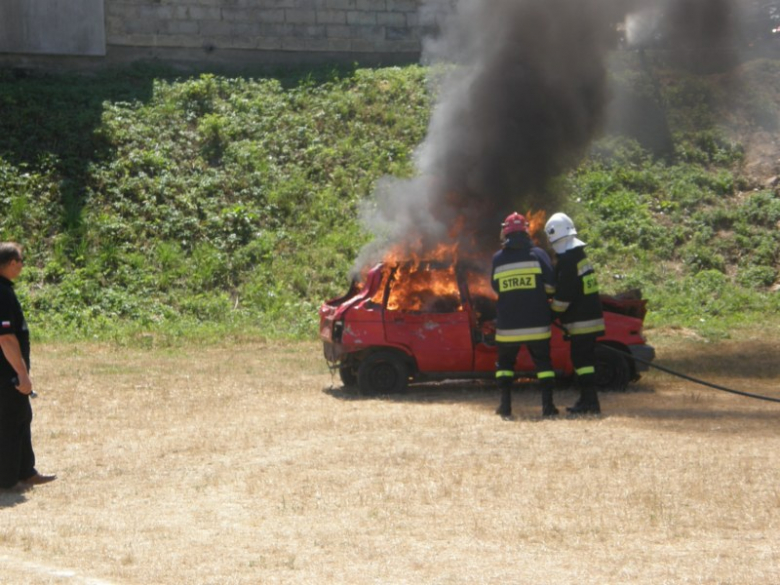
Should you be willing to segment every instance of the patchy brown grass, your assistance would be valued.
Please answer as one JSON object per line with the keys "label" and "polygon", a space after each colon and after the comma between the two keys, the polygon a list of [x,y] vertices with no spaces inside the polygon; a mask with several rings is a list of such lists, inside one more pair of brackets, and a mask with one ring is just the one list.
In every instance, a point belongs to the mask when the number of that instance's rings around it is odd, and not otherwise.
{"label": "patchy brown grass", "polygon": [[[403,396],[368,399],[344,391],[326,370],[317,343],[158,351],[62,344],[35,348],[36,416],[33,433],[41,471],[59,473],[59,480],[23,495],[0,494],[0,580],[5,583],[234,584],[281,583],[618,583],[743,584],[780,583],[780,404],[755,401],[709,390],[660,373],[649,373],[631,393],[602,395],[605,416],[597,419],[541,421],[538,394],[519,386],[514,398],[519,420],[505,423],[492,413],[498,397],[489,385],[448,383],[420,386]],[[777,344],[753,340],[713,344],[666,337],[659,348],[659,362],[724,385],[780,397]],[[569,390],[558,394],[558,405],[571,404],[575,396]]]}

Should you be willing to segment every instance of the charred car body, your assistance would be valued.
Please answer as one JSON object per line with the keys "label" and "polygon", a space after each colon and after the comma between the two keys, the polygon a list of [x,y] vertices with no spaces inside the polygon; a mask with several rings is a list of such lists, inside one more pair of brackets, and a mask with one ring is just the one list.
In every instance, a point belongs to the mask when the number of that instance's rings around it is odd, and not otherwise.
{"label": "charred car body", "polygon": [[[400,392],[411,382],[448,379],[493,378],[497,354],[495,339],[496,297],[484,272],[467,263],[408,262],[396,264],[379,264],[370,270],[362,283],[355,281],[346,295],[324,302],[320,309],[320,336],[323,342],[325,357],[331,367],[338,369],[343,383],[347,386],[357,385],[364,394]],[[637,380],[654,356],[654,349],[647,344],[642,333],[646,302],[635,293],[616,297],[602,295],[606,332],[598,341],[596,375],[599,389],[624,390],[629,382]],[[562,379],[571,377],[573,373],[568,342],[560,328],[552,327],[551,356],[556,376]],[[524,347],[516,361],[515,370],[518,377],[534,375],[534,364]]]}

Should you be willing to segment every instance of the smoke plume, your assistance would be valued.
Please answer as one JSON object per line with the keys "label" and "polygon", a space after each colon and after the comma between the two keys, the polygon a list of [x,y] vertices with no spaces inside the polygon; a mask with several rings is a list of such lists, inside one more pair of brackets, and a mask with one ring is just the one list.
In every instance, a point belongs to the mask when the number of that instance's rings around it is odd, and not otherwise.
{"label": "smoke plume", "polygon": [[599,0],[462,0],[448,19],[440,37],[426,46],[426,61],[444,64],[448,67],[426,137],[417,154],[418,177],[411,180],[384,179],[377,189],[372,206],[362,215],[366,226],[379,238],[360,255],[358,266],[381,258],[387,247],[401,245],[422,254],[441,244],[459,243],[459,253],[480,254],[497,247],[501,220],[512,211],[555,211],[561,202],[549,184],[551,179],[574,164],[599,129],[607,99],[605,55],[616,37]]}
{"label": "smoke plume", "polygon": [[736,0],[656,0],[649,2],[634,2],[633,10],[628,11],[625,21],[626,41],[631,48],[660,48],[672,54],[671,60],[678,65],[686,65],[691,69],[703,71],[722,70],[734,65],[737,60],[741,17],[749,3]]}
{"label": "smoke plume", "polygon": [[[629,42],[654,37],[660,29],[672,36],[687,32],[701,39],[716,31],[723,34],[720,23],[725,22],[732,0],[460,0],[444,22],[440,36],[425,44],[424,61],[444,74],[426,137],[416,153],[417,176],[411,180],[383,179],[362,213],[363,226],[377,236],[361,253],[355,264],[357,270],[383,258],[388,249],[402,247],[409,253],[424,255],[440,244],[457,244],[460,254],[483,256],[497,247],[500,222],[511,212],[567,210],[552,180],[575,164],[602,127],[608,100],[606,64],[609,51],[618,45],[620,25],[625,21]],[[428,0],[421,14],[440,9],[443,0]]]}

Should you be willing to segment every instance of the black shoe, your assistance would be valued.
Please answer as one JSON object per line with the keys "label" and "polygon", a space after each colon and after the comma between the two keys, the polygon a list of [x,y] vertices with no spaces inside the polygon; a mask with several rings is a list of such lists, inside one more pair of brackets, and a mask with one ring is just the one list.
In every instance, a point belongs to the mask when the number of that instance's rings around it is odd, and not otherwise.
{"label": "black shoe", "polygon": [[500,389],[500,403],[498,407],[495,412],[498,415],[505,419],[512,416],[511,399],[511,390],[506,387]]}
{"label": "black shoe", "polygon": [[511,408],[507,408],[503,406],[500,406],[496,409],[495,414],[496,414],[503,417],[511,417],[512,413]]}
{"label": "black shoe", "polygon": [[548,383],[543,386],[541,395],[542,397],[542,417],[551,417],[560,414],[554,404],[552,383]]}
{"label": "black shoe", "polygon": [[38,485],[48,483],[57,479],[57,475],[43,475],[37,472],[29,478],[21,481],[27,484],[32,485]]}

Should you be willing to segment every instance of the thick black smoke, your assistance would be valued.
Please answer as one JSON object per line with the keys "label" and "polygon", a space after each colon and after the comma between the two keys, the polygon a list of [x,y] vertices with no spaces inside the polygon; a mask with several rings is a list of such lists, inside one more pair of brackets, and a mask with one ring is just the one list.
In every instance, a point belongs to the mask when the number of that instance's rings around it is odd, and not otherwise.
{"label": "thick black smoke", "polygon": [[485,0],[461,3],[457,20],[443,39],[444,56],[456,56],[458,64],[445,84],[420,155],[421,172],[436,179],[436,189],[431,194],[436,202],[444,200],[457,215],[465,213],[468,220],[464,237],[475,235],[477,245],[495,246],[499,221],[512,211],[548,210],[560,204],[549,185],[550,180],[575,163],[600,127],[607,99],[605,57],[616,36],[603,12],[604,2],[597,0]]}
{"label": "thick black smoke", "polygon": [[[602,127],[609,98],[606,67],[608,52],[617,46],[621,28],[634,37],[657,37],[659,30],[671,38],[685,38],[686,32],[708,38],[710,31],[725,34],[720,24],[728,19],[730,0],[459,0],[454,13],[446,19],[441,36],[426,45],[425,61],[446,70],[426,138],[417,154],[417,178],[409,180],[386,179],[380,182],[371,204],[363,210],[364,225],[377,236],[356,261],[357,270],[382,258],[388,249],[400,247],[423,256],[440,244],[458,244],[460,254],[485,255],[497,247],[500,222],[510,212],[544,211],[548,214],[567,208],[552,180],[575,164]],[[440,9],[443,0],[427,0],[427,10]]]}
{"label": "thick black smoke", "polygon": [[668,52],[672,63],[698,71],[710,71],[723,70],[735,64],[738,60],[740,43],[747,43],[746,39],[741,39],[741,28],[744,16],[752,3],[748,0],[653,0],[635,1],[626,15],[627,40],[630,47],[658,49]]}
{"label": "thick black smoke", "polygon": [[358,260],[359,265],[380,258],[387,246],[401,245],[423,254],[439,245],[457,242],[461,253],[482,253],[497,247],[501,220],[512,211],[555,211],[561,202],[549,181],[575,163],[599,129],[607,99],[605,57],[615,38],[614,28],[604,16],[603,0],[462,0],[447,22],[440,38],[428,48],[427,59],[450,66],[440,90],[441,97],[433,113],[428,134],[418,153],[419,178],[407,181],[387,180],[378,187],[374,206],[364,216],[367,226],[378,233],[379,238]]}

